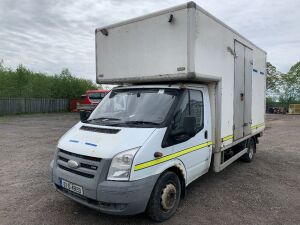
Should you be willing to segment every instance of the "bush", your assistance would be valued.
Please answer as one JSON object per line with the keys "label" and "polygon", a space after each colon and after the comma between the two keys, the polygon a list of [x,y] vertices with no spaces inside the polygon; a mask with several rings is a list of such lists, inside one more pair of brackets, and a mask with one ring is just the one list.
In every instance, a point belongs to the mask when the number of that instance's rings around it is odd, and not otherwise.
{"label": "bush", "polygon": [[3,62],[0,62],[0,97],[17,97],[40,98],[69,98],[67,99],[77,98],[81,95],[85,93],[86,90],[97,89],[97,86],[92,81],[84,79],[74,77],[68,69],[63,69],[59,75],[50,76],[46,74],[42,73],[33,72],[21,65],[15,70],[8,68],[4,68]]}

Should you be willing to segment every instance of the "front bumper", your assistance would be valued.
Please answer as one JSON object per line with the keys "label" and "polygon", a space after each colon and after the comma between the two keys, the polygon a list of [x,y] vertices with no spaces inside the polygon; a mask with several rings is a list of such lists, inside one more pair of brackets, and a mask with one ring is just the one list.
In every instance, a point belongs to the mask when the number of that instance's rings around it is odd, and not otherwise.
{"label": "front bumper", "polygon": [[[83,178],[79,176],[75,176],[66,171],[60,171],[61,169],[55,166],[55,161],[52,168],[52,181],[54,184],[57,191],[79,203],[104,213],[119,215],[132,215],[144,212],[147,206],[151,193],[159,175],[152,176],[142,179],[134,181],[108,181],[101,175],[97,182],[93,181],[89,182],[87,178]],[[67,180],[83,187],[84,191],[84,195],[80,195],[63,188],[61,185],[61,179]],[[108,168],[102,168],[106,176]],[[107,161],[105,165],[111,165]]]}

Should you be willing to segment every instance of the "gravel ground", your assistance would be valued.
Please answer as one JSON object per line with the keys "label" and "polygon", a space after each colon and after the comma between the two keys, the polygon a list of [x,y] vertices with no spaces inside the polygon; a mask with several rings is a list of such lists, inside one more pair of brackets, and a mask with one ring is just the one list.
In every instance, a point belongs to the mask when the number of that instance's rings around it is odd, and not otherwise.
{"label": "gravel ground", "polygon": [[[238,161],[231,165],[220,173],[208,173],[189,186],[187,196],[182,202],[175,216],[163,224],[251,224],[291,224],[295,225],[300,223],[300,116],[273,115],[268,117],[267,128],[257,149],[257,153],[253,162],[249,164]],[[48,170],[59,137],[77,122],[79,116],[75,114],[46,114],[42,115],[31,115],[4,117],[0,117],[0,225],[43,224],[70,224],[74,225],[81,224],[114,224],[151,224],[154,223],[143,214],[127,217],[110,216],[99,213],[74,202],[54,191],[53,187],[49,181]]]}

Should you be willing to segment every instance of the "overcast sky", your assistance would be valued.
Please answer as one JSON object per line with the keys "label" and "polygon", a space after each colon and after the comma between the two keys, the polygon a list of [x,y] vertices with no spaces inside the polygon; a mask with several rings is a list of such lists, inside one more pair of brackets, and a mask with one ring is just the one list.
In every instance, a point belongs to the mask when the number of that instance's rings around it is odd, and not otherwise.
{"label": "overcast sky", "polygon": [[[51,73],[59,73],[62,68],[69,68],[73,74],[90,79],[95,80],[94,32],[95,28],[138,16],[186,2],[181,0],[146,0],[142,1],[134,0],[0,0],[0,59],[4,60],[5,65],[15,68],[20,63],[35,71]],[[300,0],[200,0],[196,3],[220,19],[259,46],[268,52],[268,60],[282,72],[287,72],[291,65],[300,60]]]}

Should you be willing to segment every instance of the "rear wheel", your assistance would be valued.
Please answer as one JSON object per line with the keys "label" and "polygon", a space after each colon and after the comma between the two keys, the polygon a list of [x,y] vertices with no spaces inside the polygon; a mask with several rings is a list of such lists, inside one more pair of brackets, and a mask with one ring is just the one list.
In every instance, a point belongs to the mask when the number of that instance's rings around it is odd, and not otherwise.
{"label": "rear wheel", "polygon": [[153,190],[148,204],[147,211],[148,216],[152,219],[159,222],[164,221],[168,219],[175,213],[180,201],[181,190],[181,186],[180,181],[178,177],[175,173],[169,171],[161,175],[156,184]]}
{"label": "rear wheel", "polygon": [[254,139],[252,138],[251,137],[248,141],[247,146],[247,152],[240,158],[244,161],[247,162],[251,162],[253,160],[256,149],[256,144]]}

